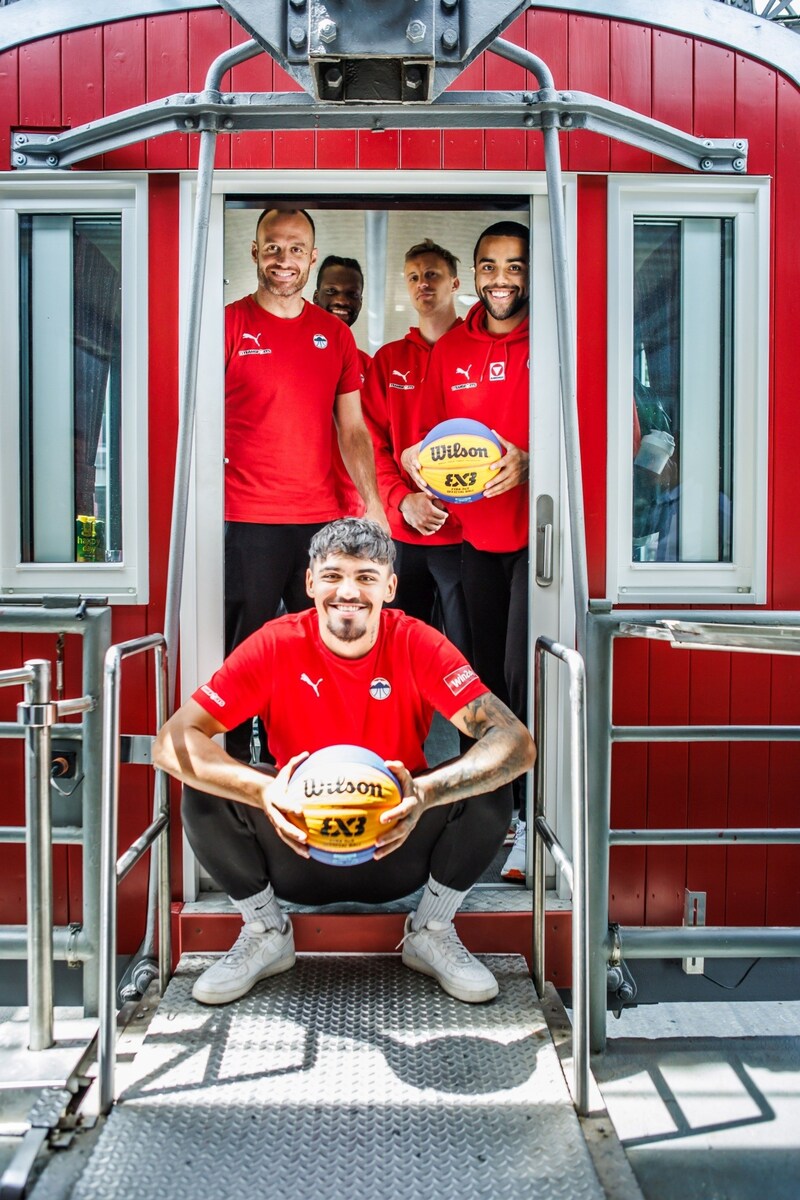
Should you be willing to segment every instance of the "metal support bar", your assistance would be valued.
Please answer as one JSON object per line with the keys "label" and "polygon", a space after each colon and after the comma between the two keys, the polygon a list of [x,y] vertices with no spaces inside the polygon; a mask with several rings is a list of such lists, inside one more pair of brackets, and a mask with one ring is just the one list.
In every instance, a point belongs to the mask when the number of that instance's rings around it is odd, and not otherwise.
{"label": "metal support bar", "polygon": [[[178,640],[189,491],[196,405],[197,377],[203,296],[217,128],[208,128],[201,132],[197,178],[193,229],[189,299],[184,365],[179,410],[179,424],[174,483],[165,610],[165,638],[169,652],[168,675],[168,715],[175,701]],[[256,41],[249,41],[220,55],[210,66],[206,80],[206,92],[217,94],[223,75],[234,66],[263,51]]]}
{"label": "metal support bar", "polygon": [[[81,844],[83,839],[83,829],[76,826],[55,827],[52,831],[51,839],[54,844]],[[27,832],[25,826],[0,826],[0,844],[15,843],[25,843]]]}
{"label": "metal support bar", "polygon": [[[535,646],[535,726],[538,745],[544,745],[546,681],[545,654],[549,654],[563,662],[569,670],[570,734],[569,738],[573,857],[571,875],[573,912],[572,931],[573,1053],[575,1105],[580,1116],[589,1110],[589,1012],[587,991],[589,976],[587,857],[587,795],[585,686],[584,664],[580,654],[545,637],[539,637]],[[544,844],[540,836],[535,838],[534,873],[534,921],[533,976],[541,997],[544,986]],[[545,817],[545,770],[542,760],[537,763],[534,831],[540,835],[542,824],[548,829]],[[551,835],[553,845],[558,845]]]}
{"label": "metal support bar", "polygon": [[663,742],[702,742],[767,741],[800,741],[800,725],[730,725],[712,726],[690,725],[646,725],[642,726],[611,726],[611,738],[614,743]]}
{"label": "metal support bar", "polygon": [[163,990],[169,975],[171,952],[169,917],[170,898],[169,843],[169,786],[165,772],[157,772],[156,795],[158,807],[157,819],[117,862],[119,775],[121,761],[119,728],[121,667],[124,659],[153,649],[156,657],[156,719],[160,726],[166,717],[168,676],[166,640],[163,634],[152,634],[109,647],[104,663],[103,760],[101,859],[100,1023],[98,1039],[99,1104],[102,1112],[108,1112],[114,1100],[116,1010],[116,931],[118,882],[159,834],[157,863],[159,924],[159,976]]}
{"label": "metal support bar", "polygon": [[[90,963],[96,956],[96,949],[80,926],[71,925],[52,927],[53,947],[53,959],[66,962],[71,966]],[[26,927],[19,925],[2,925],[0,929],[0,957],[11,960],[22,960],[27,958],[28,953]]]}
{"label": "metal support bar", "polygon": [[800,828],[778,828],[772,829],[744,828],[710,829],[652,829],[610,830],[609,835],[609,845],[708,845],[731,844],[800,844]]}
{"label": "metal support bar", "polygon": [[[19,132],[12,135],[11,166],[18,170],[66,168],[101,153],[172,132],[208,132],[232,133],[279,130],[362,130],[378,132],[411,129],[512,129],[539,130],[551,127],[564,133],[582,129],[624,142],[694,171],[743,175],[747,165],[747,141],[731,139],[702,139],[580,90],[556,92],[551,79],[543,91],[445,92],[428,105],[378,104],[334,104],[316,101],[306,93],[218,93],[212,87],[201,93],[175,94],[57,134]],[[251,56],[243,54],[250,42],[235,48],[236,56],[225,69]],[[497,45],[509,46],[499,38],[488,48],[508,57]],[[515,47],[527,66],[535,57]]]}
{"label": "metal support bar", "polygon": [[[51,737],[60,740],[73,740],[79,743],[82,739],[83,733],[81,725],[75,723],[55,724],[51,726]],[[0,722],[0,739],[23,738],[25,729],[17,722]]]}
{"label": "metal support bar", "polygon": [[31,683],[34,678],[34,674],[32,670],[26,666],[22,667],[0,671],[0,687],[18,685],[23,685]]}
{"label": "metal support bar", "polygon": [[536,831],[551,855],[556,865],[563,875],[571,891],[573,890],[573,883],[574,877],[572,863],[563,847],[552,829],[544,818],[536,817],[535,822]]}
{"label": "metal support bar", "polygon": [[167,815],[163,812],[130,846],[126,852],[117,860],[116,869],[117,884],[121,883],[130,871],[153,844],[161,832],[167,828]]}
{"label": "metal support bar", "polygon": [[588,807],[588,840],[591,865],[588,882],[590,972],[588,984],[590,1047],[593,1052],[603,1052],[606,1043],[607,979],[608,954],[607,947],[609,916],[609,851],[607,834],[610,825],[611,769],[611,743],[610,736],[612,704],[612,629],[591,614],[587,622],[588,695],[587,700],[587,739],[588,761],[590,765]]}
{"label": "metal support bar", "polygon": [[626,958],[654,959],[699,956],[722,958],[751,957],[800,957],[800,931],[794,927],[737,927],[687,926],[665,927],[646,926],[620,928],[619,934],[622,956]]}
{"label": "metal support bar", "polygon": [[[579,654],[585,656],[585,624],[588,607],[588,576],[576,384],[575,343],[572,320],[571,297],[558,125],[559,119],[551,108],[544,112],[542,122],[556,310],[561,392],[562,423],[565,452],[576,627],[576,643]],[[499,38],[489,48],[499,56],[524,67],[536,76],[542,89],[536,96],[544,106],[556,100],[552,73],[545,63],[532,53]]]}
{"label": "metal support bar", "polygon": [[[29,1020],[29,1050],[44,1050],[53,1044],[53,931],[50,772],[51,744],[50,722],[44,719],[39,724],[30,723],[25,731],[25,807],[27,832],[26,847],[26,879],[28,950],[27,977]],[[25,703],[19,707],[37,711],[50,708],[50,681],[51,665],[49,660],[30,660],[26,665],[33,677],[25,686]]]}

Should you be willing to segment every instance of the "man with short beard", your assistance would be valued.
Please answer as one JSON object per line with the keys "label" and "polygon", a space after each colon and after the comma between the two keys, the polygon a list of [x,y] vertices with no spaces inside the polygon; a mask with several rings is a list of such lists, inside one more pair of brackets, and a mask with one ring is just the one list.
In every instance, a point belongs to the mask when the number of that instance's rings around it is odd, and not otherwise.
{"label": "man with short beard", "polygon": [[[257,291],[225,307],[225,646],[226,654],[277,613],[281,600],[289,613],[308,607],[305,585],[307,547],[312,534],[340,513],[332,463],[331,421],[335,421],[341,453],[349,473],[363,499],[367,515],[386,526],[386,520],[377,491],[371,440],[363,421],[360,402],[361,371],[354,339],[346,324],[303,299],[302,293],[317,258],[314,224],[305,210],[263,210],[250,251],[257,270]],[[228,751],[246,762],[251,758],[251,727],[247,724],[229,734]]]}
{"label": "man with short beard", "polygon": [[[475,288],[479,299],[462,323],[441,337],[432,350],[423,398],[430,425],[418,430],[420,438],[438,421],[461,416],[481,421],[495,431],[505,452],[481,500],[458,507],[463,530],[462,579],[473,643],[473,663],[479,675],[524,723],[527,718],[528,661],[529,409],[529,231],[521,222],[499,221],[482,232],[474,249]],[[525,780],[519,779],[515,787],[519,818],[516,842],[502,873],[504,878],[525,878]],[[428,489],[419,473],[418,442],[404,450],[401,461],[419,487]]]}
{"label": "man with short beard", "polygon": [[[458,909],[503,842],[511,811],[510,781],[532,765],[536,751],[528,731],[488,689],[457,649],[434,629],[400,611],[383,609],[395,594],[394,545],[382,527],[366,519],[344,518],[326,526],[311,540],[306,585],[315,609],[271,620],[245,641],[160,730],[152,763],[184,782],[182,814],[187,836],[201,864],[230,896],[245,922],[235,946],[194,981],[193,998],[207,1005],[224,1004],[246,995],[257,982],[290,969],[296,960],[291,923],[278,900],[313,906],[346,901],[383,904],[422,889],[418,906],[406,919],[401,958],[406,966],[434,978],[448,994],[466,1003],[485,1003],[499,992],[492,973],[462,945],[452,921]],[[310,858],[306,832],[289,818],[303,810],[286,792],[292,773],[309,752],[347,743],[365,747],[383,758],[402,786],[402,803],[383,814],[374,858],[357,864],[333,865]],[[255,711],[261,714],[277,768],[255,768],[232,759],[214,739]],[[429,771],[423,747],[435,709],[475,742],[461,757]]]}

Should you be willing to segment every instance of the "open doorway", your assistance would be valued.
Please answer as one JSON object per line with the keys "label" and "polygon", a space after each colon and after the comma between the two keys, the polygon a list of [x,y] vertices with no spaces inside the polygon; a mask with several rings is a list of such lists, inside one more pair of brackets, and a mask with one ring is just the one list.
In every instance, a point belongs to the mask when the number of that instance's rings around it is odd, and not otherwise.
{"label": "open doorway", "polygon": [[[542,488],[554,497],[556,522],[562,501],[559,443],[558,370],[545,181],[522,175],[489,179],[483,195],[474,194],[475,175],[437,174],[358,178],[364,193],[355,197],[346,190],[347,180],[335,181],[326,195],[318,193],[319,176],[282,178],[262,177],[257,191],[251,178],[216,181],[212,209],[198,403],[198,449],[194,511],[195,578],[187,562],[188,620],[182,622],[183,639],[192,639],[182,659],[185,695],[194,682],[185,669],[196,667],[195,679],[201,683],[221,660],[222,584],[221,462],[223,376],[215,349],[221,344],[223,306],[255,290],[255,270],[249,252],[259,211],[278,202],[310,210],[317,229],[318,265],[329,253],[359,259],[365,274],[364,308],[352,331],[360,348],[370,354],[387,342],[401,338],[417,321],[406,290],[403,272],[404,251],[427,236],[445,246],[460,259],[456,312],[464,316],[475,299],[471,256],[477,235],[500,218],[520,221],[531,228],[532,282],[536,354],[531,356],[532,389],[538,400],[531,427],[539,467],[533,467]],[[564,629],[560,605],[562,575],[556,566],[555,585],[535,596],[531,633],[560,637]],[[303,295],[310,301],[316,280],[313,269]],[[565,553],[556,529],[554,546],[557,563]],[[555,750],[548,758],[548,771],[557,769],[560,756]],[[188,219],[193,185],[187,181],[185,214]],[[574,196],[570,182],[565,189],[574,220]],[[187,899],[193,898],[191,870],[187,869]]]}

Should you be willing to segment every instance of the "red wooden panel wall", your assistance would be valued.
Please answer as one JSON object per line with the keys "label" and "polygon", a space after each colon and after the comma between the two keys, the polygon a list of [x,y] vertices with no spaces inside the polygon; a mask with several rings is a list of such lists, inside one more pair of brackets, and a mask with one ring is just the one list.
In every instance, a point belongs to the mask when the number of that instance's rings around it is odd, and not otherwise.
{"label": "red wooden panel wall", "polygon": [[[750,173],[772,176],[774,220],[772,298],[773,339],[770,463],[769,602],[775,608],[800,607],[800,556],[796,551],[796,469],[790,448],[797,439],[795,376],[792,316],[800,265],[800,244],[793,235],[800,178],[800,96],[796,87],[763,65],[715,45],[633,23],[532,9],[503,35],[547,61],[558,87],[591,92],[701,135],[748,138]],[[46,39],[0,55],[0,162],[8,162],[9,128],[61,128],[173,93],[201,89],[210,60],[247,35],[221,11],[204,10],[123,22]],[[791,744],[617,747],[613,762],[614,822],[620,825],[797,824],[796,791],[800,750]],[[154,170],[150,188],[150,329],[151,453],[159,468],[151,473],[151,603],[147,609],[115,609],[115,639],[162,628],[171,478],[164,468],[174,449],[177,400],[177,171],[196,165],[198,138],[177,134],[115,151],[87,167]],[[605,591],[606,171],[679,171],[651,154],[579,130],[562,138],[564,169],[579,173],[578,376],[591,594]],[[790,923],[800,913],[800,859],[796,848],[616,850],[612,860],[612,913],[626,922],[680,920],[684,886],[708,892],[709,921]],[[667,652],[663,645],[617,645],[615,719],[622,722],[798,721],[800,671],[795,661]],[[473,170],[505,170],[544,170],[541,135],[530,131],[434,131],[240,133],[218,139],[217,167],[238,170],[290,169],[353,170]],[[453,86],[457,89],[536,88],[533,76],[489,53],[478,59]],[[153,719],[148,666],[142,661],[128,664],[124,722],[133,731],[143,731]],[[234,68],[229,85],[235,90],[296,90],[296,84],[265,55]],[[59,919],[76,914],[80,888],[79,854],[72,849],[56,854]],[[150,799],[147,772],[125,784],[121,839],[129,839],[145,821]],[[0,848],[8,888],[1,920],[19,919],[25,882],[19,848]],[[19,820],[21,781],[20,747],[0,742],[0,761],[7,784],[3,820]],[[14,665],[32,653],[53,653],[46,640],[1,636],[0,666]],[[142,870],[126,881],[127,895],[143,895]],[[68,671],[78,687],[77,651],[68,649]],[[0,714],[14,711],[11,699],[0,692]],[[141,933],[135,923],[124,933],[132,944]]]}

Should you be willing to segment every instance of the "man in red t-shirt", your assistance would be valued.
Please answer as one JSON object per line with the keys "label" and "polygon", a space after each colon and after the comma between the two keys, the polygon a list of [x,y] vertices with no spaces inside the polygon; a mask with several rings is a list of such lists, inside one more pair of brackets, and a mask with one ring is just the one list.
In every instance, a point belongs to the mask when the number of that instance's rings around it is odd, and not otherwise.
{"label": "man in red t-shirt", "polygon": [[[303,300],[302,292],[317,257],[313,222],[305,211],[267,209],[259,216],[251,251],[257,272],[257,291],[225,307],[225,644],[226,654],[276,613],[282,600],[288,612],[308,607],[304,584],[308,543],[315,530],[340,514],[333,478],[331,421],[335,420],[342,457],[372,519],[386,523],[376,484],[372,444],[360,410],[361,371],[354,339],[343,322]],[[250,728],[245,724],[227,740],[230,751],[245,761],[250,759]]]}
{"label": "man in red t-shirt", "polygon": [[[397,610],[382,609],[395,593],[393,542],[379,525],[363,518],[344,518],[327,525],[311,539],[307,587],[315,609],[271,620],[239,646],[163,727],[154,746],[153,763],[184,782],[182,817],[188,838],[199,860],[241,912],[245,925],[234,947],[196,980],[192,995],[205,1004],[225,1003],[246,994],[258,980],[291,968],[295,959],[291,925],[276,898],[313,906],[345,900],[384,904],[423,888],[420,904],[406,921],[402,961],[412,968],[434,977],[449,994],[466,1002],[484,1002],[498,993],[494,976],[463,947],[451,922],[465,895],[491,862],[506,834],[511,808],[510,780],[531,767],[536,753],[528,731],[484,685],[460,653],[437,631]],[[373,860],[353,866],[331,866],[309,858],[305,835],[285,815],[295,809],[284,789],[305,753],[341,743],[360,744],[381,756],[401,781],[404,799],[385,817],[400,816],[398,823],[379,837]],[[231,758],[213,738],[257,712],[262,717],[276,766],[257,769]],[[461,758],[427,771],[423,747],[435,708],[476,742]]]}
{"label": "man in red t-shirt", "polygon": [[401,465],[401,451],[417,438],[420,428],[426,432],[434,425],[423,405],[423,390],[432,348],[439,338],[461,323],[455,312],[455,297],[458,291],[457,258],[445,248],[428,239],[411,247],[405,255],[404,274],[409,297],[420,320],[403,338],[386,344],[375,354],[362,397],[364,414],[374,442],[378,486],[398,552],[397,565],[399,580],[396,605],[411,615],[430,622],[437,599],[445,635],[469,658],[472,651],[461,577],[461,524],[455,510],[420,490]]}
{"label": "man in red t-shirt", "polygon": [[[522,720],[526,720],[528,687],[529,361],[529,233],[522,223],[501,220],[479,236],[474,253],[475,286],[479,300],[462,323],[439,340],[432,351],[423,400],[436,421],[460,416],[482,421],[496,432],[505,450],[494,480],[486,487],[483,499],[458,508],[463,529],[462,578],[473,642],[473,661],[479,674]],[[504,878],[525,878],[525,805],[524,780],[515,787],[519,812],[518,837],[503,871]],[[402,454],[402,463],[419,486],[426,486],[419,473],[418,440]],[[418,437],[428,431],[420,427]]]}
{"label": "man in red t-shirt", "polygon": [[[355,258],[327,255],[319,269],[312,302],[344,322],[348,328],[352,328],[360,314],[363,302],[364,278],[360,263]],[[340,515],[362,516],[365,511],[364,502],[349,475],[342,459],[338,444],[338,435],[334,424],[332,450],[335,485]],[[361,373],[362,406],[365,379],[372,360],[370,355],[358,347],[357,352]]]}

